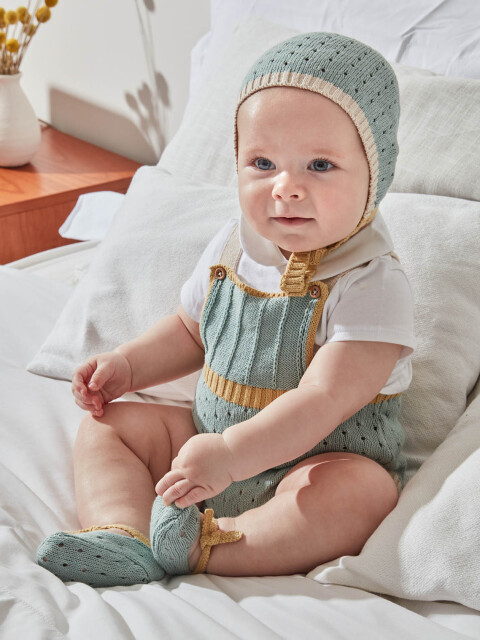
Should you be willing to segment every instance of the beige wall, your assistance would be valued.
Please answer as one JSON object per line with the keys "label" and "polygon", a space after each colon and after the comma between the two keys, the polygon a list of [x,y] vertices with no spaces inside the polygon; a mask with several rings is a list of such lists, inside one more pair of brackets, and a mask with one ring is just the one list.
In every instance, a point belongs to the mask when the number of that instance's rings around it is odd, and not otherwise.
{"label": "beige wall", "polygon": [[209,28],[209,0],[60,0],[53,9],[51,21],[40,26],[22,63],[22,85],[39,117],[61,130],[146,164],[154,164],[179,126],[188,97],[191,48]]}

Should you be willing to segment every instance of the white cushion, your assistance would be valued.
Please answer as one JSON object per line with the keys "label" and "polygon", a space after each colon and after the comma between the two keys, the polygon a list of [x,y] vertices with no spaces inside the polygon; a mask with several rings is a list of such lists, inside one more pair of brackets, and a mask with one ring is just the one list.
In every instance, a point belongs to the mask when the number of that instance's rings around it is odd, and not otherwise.
{"label": "white cushion", "polygon": [[308,575],[321,583],[343,585],[414,600],[444,600],[457,602],[480,611],[479,533],[480,526],[480,395],[469,406],[453,430],[405,488],[396,507],[374,532],[358,556],[346,556],[317,568]]}
{"label": "white cushion", "polygon": [[480,407],[480,289],[479,284],[480,244],[480,203],[436,196],[405,194],[389,194],[386,198],[383,214],[412,285],[416,306],[416,328],[419,346],[414,355],[412,385],[405,394],[401,417],[407,432],[406,452],[409,463],[408,482],[396,507],[374,532],[358,556],[345,556],[317,568],[308,575],[322,583],[344,585],[410,599],[429,600],[451,600],[480,610],[480,550],[478,540],[480,528]]}
{"label": "white cushion", "polygon": [[[480,81],[437,76],[424,71],[395,64],[394,68],[399,81],[401,104],[399,135],[400,149],[392,191],[426,193],[480,200],[480,182],[477,175],[480,161]],[[237,183],[233,145],[234,113],[240,86],[245,75],[252,64],[268,47],[299,33],[289,28],[254,18],[238,25],[227,47],[220,56],[210,78],[191,102],[177,133],[165,150],[158,165],[175,175],[198,181],[233,186]]]}
{"label": "white cushion", "polygon": [[[70,380],[74,369],[90,355],[114,348],[120,344],[137,336],[165,315],[175,312],[180,302],[180,287],[189,276],[211,236],[217,232],[229,217],[239,215],[236,191],[229,188],[191,183],[167,174],[157,167],[142,167],[135,175],[121,208],[116,215],[111,231],[101,245],[87,273],[79,283],[60,316],[51,334],[27,368],[34,373],[66,380]],[[191,402],[197,373],[186,378],[149,389],[147,393],[166,399]]]}
{"label": "white cushion", "polygon": [[415,330],[417,337],[417,348],[413,356],[413,380],[403,399],[402,418],[407,434],[405,449],[409,464],[408,479],[445,438],[465,410],[467,397],[476,383],[480,372],[480,350],[476,347],[480,342],[480,289],[479,285],[480,243],[480,203],[439,196],[389,193],[381,206],[382,213],[412,288],[415,307]]}
{"label": "white cushion", "polygon": [[398,63],[428,69],[440,74],[468,77],[480,79],[480,39],[478,35],[478,25],[480,21],[480,3],[470,0],[407,0],[396,3],[393,11],[390,3],[383,0],[357,0],[348,3],[319,0],[258,0],[252,2],[240,2],[236,0],[211,0],[211,29],[201,48],[201,64],[199,69],[195,69],[194,90],[199,86],[221,55],[238,21],[253,18],[266,20],[301,31],[332,31],[356,38],[379,50],[388,59]]}
{"label": "white cushion", "polygon": [[480,164],[480,81],[442,76],[429,76],[412,73],[407,69],[395,66],[400,87],[401,113],[398,137],[400,150],[391,191],[426,193],[480,200],[479,168]]}

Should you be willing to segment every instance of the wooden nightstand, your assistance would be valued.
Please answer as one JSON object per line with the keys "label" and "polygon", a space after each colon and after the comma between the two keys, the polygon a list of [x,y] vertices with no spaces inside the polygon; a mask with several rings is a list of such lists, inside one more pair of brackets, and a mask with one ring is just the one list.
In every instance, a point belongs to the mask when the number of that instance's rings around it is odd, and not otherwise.
{"label": "wooden nightstand", "polygon": [[125,193],[135,172],[141,165],[131,160],[58,131],[47,125],[42,128],[42,139],[40,147],[31,163],[19,168],[0,168],[0,265],[37,252],[74,242],[63,238],[58,233],[59,228],[73,208],[79,196],[84,193],[105,190]]}

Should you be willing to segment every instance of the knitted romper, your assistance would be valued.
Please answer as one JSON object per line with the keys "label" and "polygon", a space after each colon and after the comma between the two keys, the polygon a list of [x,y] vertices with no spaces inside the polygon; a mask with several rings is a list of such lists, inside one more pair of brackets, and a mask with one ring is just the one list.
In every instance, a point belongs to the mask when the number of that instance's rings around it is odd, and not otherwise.
{"label": "knitted romper", "polygon": [[[312,282],[305,296],[289,296],[284,293],[264,293],[245,284],[236,276],[236,268],[242,252],[236,228],[225,245],[219,264],[211,267],[209,289],[200,320],[200,331],[205,350],[205,362],[193,405],[193,419],[199,433],[221,433],[229,427],[252,417],[285,391],[296,388],[313,357],[315,336],[326,300],[338,277]],[[326,452],[348,452],[364,455],[378,462],[390,472],[400,492],[404,482],[405,460],[400,451],[404,442],[404,431],[398,419],[401,399],[399,394],[390,396],[380,395],[339,426],[312,449],[300,457],[263,472],[249,479],[232,483],[225,491],[205,501],[205,506],[214,509],[216,517],[234,517],[249,509],[260,506],[272,498],[279,483],[290,469],[303,459]],[[292,424],[292,430],[302,426]]]}

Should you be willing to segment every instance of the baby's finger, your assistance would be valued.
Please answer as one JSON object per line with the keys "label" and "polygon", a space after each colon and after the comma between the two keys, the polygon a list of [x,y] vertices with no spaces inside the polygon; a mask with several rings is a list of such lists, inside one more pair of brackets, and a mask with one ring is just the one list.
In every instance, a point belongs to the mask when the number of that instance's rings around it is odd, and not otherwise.
{"label": "baby's finger", "polygon": [[186,479],[182,479],[177,482],[164,492],[162,498],[165,505],[169,505],[175,502],[175,503],[189,492],[192,487],[192,485],[190,481]]}
{"label": "baby's finger", "polygon": [[163,495],[165,491],[166,491],[177,482],[184,479],[184,474],[177,470],[172,470],[166,473],[157,484],[155,490],[158,495]]}
{"label": "baby's finger", "polygon": [[194,486],[190,491],[180,498],[175,501],[175,505],[179,508],[185,508],[198,503],[209,497],[211,497],[208,493],[203,487],[198,486]]}
{"label": "baby's finger", "polygon": [[87,403],[75,397],[74,399],[76,404],[83,410],[92,413],[92,415],[96,415],[98,410],[96,406],[92,404]]}
{"label": "baby's finger", "polygon": [[79,384],[84,386],[90,379],[95,369],[94,364],[88,361],[81,365],[76,368],[73,374],[72,379],[72,383]]}
{"label": "baby's finger", "polygon": [[84,385],[76,384],[72,383],[72,392],[75,398],[82,402],[89,404],[93,404],[94,400],[94,394],[90,393]]}
{"label": "baby's finger", "polygon": [[107,364],[96,369],[92,376],[88,385],[88,389],[91,391],[96,391],[100,390],[109,379],[112,374],[112,369],[108,362]]}
{"label": "baby's finger", "polygon": [[71,387],[73,395],[77,398],[82,400],[87,399],[89,394],[85,385],[76,383],[72,381],[72,385]]}
{"label": "baby's finger", "polygon": [[103,403],[99,396],[91,394],[89,394],[85,397],[81,395],[74,394],[74,398],[77,405],[84,410],[89,412],[96,417],[100,417],[103,413]]}

